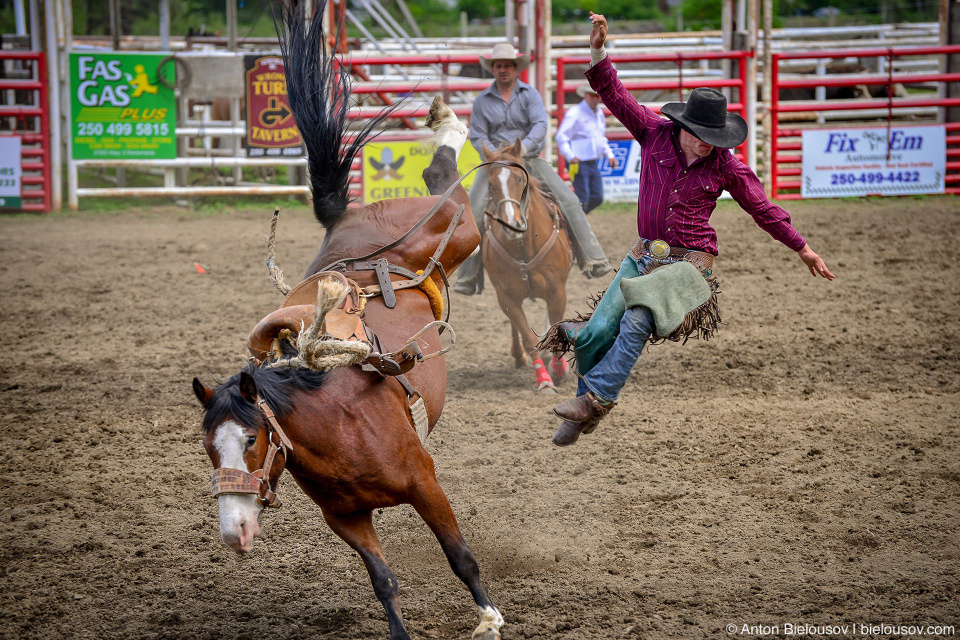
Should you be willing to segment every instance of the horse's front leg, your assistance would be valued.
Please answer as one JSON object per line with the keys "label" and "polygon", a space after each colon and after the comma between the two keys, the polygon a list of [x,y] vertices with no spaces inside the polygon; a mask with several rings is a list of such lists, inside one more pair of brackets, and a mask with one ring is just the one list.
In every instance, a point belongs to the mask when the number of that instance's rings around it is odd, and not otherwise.
{"label": "horse's front leg", "polygon": [[515,361],[515,367],[520,368],[526,366],[527,358],[520,341],[520,334],[515,324],[511,321],[510,323],[512,340],[511,345],[511,354]]}
{"label": "horse's front leg", "polygon": [[360,555],[367,569],[376,595],[386,611],[391,640],[411,640],[404,625],[399,602],[399,585],[395,574],[386,563],[380,542],[373,525],[371,511],[362,511],[346,516],[335,514],[323,509],[323,516],[332,530]]}
{"label": "horse's front leg", "polygon": [[[565,285],[554,287],[552,296],[546,299],[547,305],[548,327],[552,326],[563,319],[567,298],[565,289]],[[569,369],[569,365],[562,357],[558,357],[551,355],[550,368],[550,372],[555,383],[559,383]]]}
{"label": "horse's front leg", "polygon": [[[518,334],[522,345],[522,354],[530,357],[534,370],[538,391],[555,392],[555,385],[543,361],[537,348],[537,338],[530,326],[522,307],[522,302],[517,302],[507,293],[498,288],[496,290],[499,304],[511,323],[514,331]],[[517,360],[517,367],[523,366],[521,361]]]}
{"label": "horse's front leg", "polygon": [[478,608],[480,621],[471,636],[471,640],[500,640],[501,636],[499,631],[504,623],[503,617],[490,598],[480,578],[479,566],[471,550],[464,540],[460,531],[454,514],[444,493],[431,469],[431,473],[424,474],[416,488],[416,493],[411,503],[436,536],[454,573],[469,589]]}

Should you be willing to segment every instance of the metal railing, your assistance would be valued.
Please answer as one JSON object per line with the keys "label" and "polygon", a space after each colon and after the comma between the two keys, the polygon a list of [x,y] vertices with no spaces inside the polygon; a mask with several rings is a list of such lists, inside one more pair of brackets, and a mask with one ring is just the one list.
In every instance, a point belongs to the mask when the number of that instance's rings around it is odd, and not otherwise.
{"label": "metal railing", "polygon": [[9,95],[24,97],[24,92],[32,98],[21,104],[0,105],[0,119],[12,118],[17,125],[8,130],[0,130],[0,135],[19,136],[21,143],[21,210],[36,212],[48,212],[51,206],[51,191],[50,136],[45,52],[26,52],[0,51],[0,64],[8,60],[17,60],[29,63],[31,79],[0,79],[0,91],[7,91]]}
{"label": "metal railing", "polygon": [[[847,119],[882,118],[889,125],[896,119],[901,122],[917,123],[918,109],[960,107],[960,98],[946,98],[944,91],[931,98],[894,97],[894,85],[933,84],[943,86],[947,83],[960,81],[960,73],[922,73],[896,72],[893,62],[906,57],[925,57],[960,53],[960,45],[948,46],[875,49],[854,49],[774,53],[771,72],[772,92],[770,145],[772,197],[783,199],[800,199],[802,167],[802,128],[781,128],[781,118],[787,114],[846,115]],[[849,57],[887,59],[887,75],[843,75],[782,79],[780,75],[781,63],[786,60],[819,59],[835,59]],[[886,97],[875,99],[850,99],[803,101],[787,101],[780,98],[780,89],[807,89],[821,87],[854,87],[858,85],[887,87]],[[947,185],[945,193],[960,194],[960,123],[946,122],[947,163],[944,181]]]}

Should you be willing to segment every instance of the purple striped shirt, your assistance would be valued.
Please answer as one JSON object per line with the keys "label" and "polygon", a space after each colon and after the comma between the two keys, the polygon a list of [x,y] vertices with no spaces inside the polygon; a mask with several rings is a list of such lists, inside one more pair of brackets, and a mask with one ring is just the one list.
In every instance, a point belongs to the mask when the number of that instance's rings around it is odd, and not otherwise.
{"label": "purple striped shirt", "polygon": [[620,82],[610,60],[608,56],[585,72],[590,84],[613,114],[637,140],[641,147],[640,188],[637,223],[639,236],[648,239],[662,239],[672,246],[678,246],[718,255],[717,234],[708,222],[722,190],[727,190],[743,209],[753,217],[758,226],[789,248],[798,252],[806,243],[800,233],[792,226],[789,213],[768,200],[757,176],[728,150],[715,149],[705,158],[699,158],[688,166],[679,143],[679,127],[638,102]]}

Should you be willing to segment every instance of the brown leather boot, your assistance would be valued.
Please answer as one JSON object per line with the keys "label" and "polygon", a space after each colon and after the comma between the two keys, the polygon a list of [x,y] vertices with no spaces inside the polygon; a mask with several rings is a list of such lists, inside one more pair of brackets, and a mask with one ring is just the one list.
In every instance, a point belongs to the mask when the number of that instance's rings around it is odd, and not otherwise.
{"label": "brown leather boot", "polygon": [[587,422],[577,423],[567,420],[562,423],[555,433],[552,439],[553,444],[560,446],[568,446],[574,444],[582,433],[591,433],[596,427],[599,421],[598,418]]}
{"label": "brown leather boot", "polygon": [[559,417],[571,422],[582,423],[592,420],[598,420],[606,415],[616,405],[615,401],[607,403],[599,401],[591,391],[585,394],[565,401],[555,406],[553,411]]}

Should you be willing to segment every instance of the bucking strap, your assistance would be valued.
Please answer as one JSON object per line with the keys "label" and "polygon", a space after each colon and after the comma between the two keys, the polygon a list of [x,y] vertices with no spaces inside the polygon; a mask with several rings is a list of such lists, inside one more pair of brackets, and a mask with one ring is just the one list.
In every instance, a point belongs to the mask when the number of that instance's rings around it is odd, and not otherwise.
{"label": "bucking strap", "polygon": [[382,258],[375,261],[374,267],[384,304],[388,308],[392,309],[396,307],[397,302],[389,272],[387,259]]}

